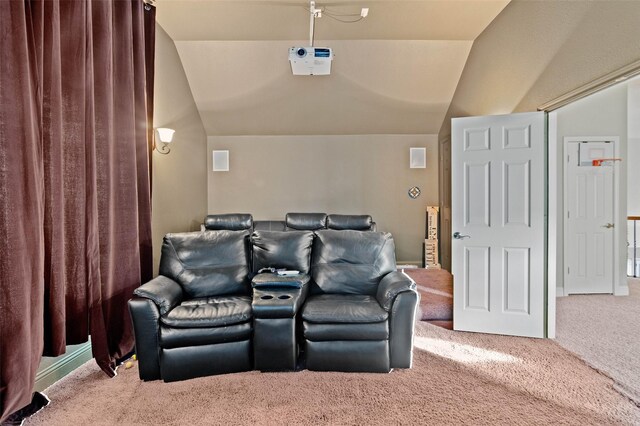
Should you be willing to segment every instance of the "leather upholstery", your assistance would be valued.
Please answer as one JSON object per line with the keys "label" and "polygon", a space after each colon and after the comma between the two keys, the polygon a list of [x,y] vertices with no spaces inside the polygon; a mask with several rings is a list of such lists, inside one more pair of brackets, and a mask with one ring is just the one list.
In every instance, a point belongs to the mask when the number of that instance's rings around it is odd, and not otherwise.
{"label": "leather upholstery", "polygon": [[134,295],[152,300],[156,304],[161,315],[165,314],[179,304],[183,298],[183,292],[181,286],[177,283],[169,278],[159,275],[150,281],[134,290]]}
{"label": "leather upholstery", "polygon": [[132,320],[133,329],[135,336],[135,348],[138,360],[138,366],[139,376],[141,380],[156,380],[161,378],[159,359],[159,344],[158,340],[159,332],[159,320],[160,314],[157,306],[152,300],[135,296],[127,302]]}
{"label": "leather upholstery", "polygon": [[333,229],[340,230],[356,230],[377,231],[377,225],[372,219],[370,215],[341,215],[335,214],[327,215],[323,213],[290,213],[286,216],[290,216],[289,225],[286,220],[253,220],[250,214],[236,214],[231,214],[209,215],[205,217],[205,221],[201,226],[201,230],[247,230],[272,231],[305,230]]}
{"label": "leather upholstery", "polygon": [[251,284],[254,289],[268,289],[277,288],[281,289],[300,288],[307,286],[310,280],[310,276],[305,274],[300,274],[292,276],[281,276],[271,273],[261,273],[253,277]]}
{"label": "leather upholstery", "polygon": [[375,297],[364,295],[323,294],[309,297],[302,311],[302,317],[304,321],[316,323],[374,323],[388,320],[388,312],[381,308]]}
{"label": "leather upholstery", "polygon": [[213,231],[167,234],[164,238],[159,271],[161,275],[165,276],[179,283],[182,287],[186,298],[196,298],[232,294],[250,294],[250,285],[248,277],[250,261],[249,256],[250,244],[248,231],[224,231]]}
{"label": "leather upholstery", "polygon": [[390,319],[390,360],[392,368],[411,368],[412,365],[414,328],[416,312],[418,306],[420,297],[417,291],[412,291],[400,293],[396,298],[392,307]]}
{"label": "leather upholstery", "polygon": [[299,310],[305,300],[306,293],[305,289],[277,289],[255,289],[253,299],[253,314],[255,318],[293,318]]}
{"label": "leather upholstery", "polygon": [[310,266],[311,249],[314,236],[313,232],[307,231],[290,231],[286,232],[270,231],[254,231],[251,237],[253,253],[253,271],[256,272],[265,267],[283,268],[291,270],[297,270],[304,274],[308,273]]}
{"label": "leather upholstery", "polygon": [[[261,274],[254,277],[252,284],[254,288],[253,301],[254,327],[254,367],[262,371],[289,370],[295,370],[298,353],[298,348],[296,328],[297,320],[296,315],[306,298],[309,287],[309,275],[302,275],[295,277],[279,277],[274,274]],[[278,286],[283,278],[299,281],[300,287],[286,287]],[[274,281],[269,283],[269,279]]]}
{"label": "leather upholstery", "polygon": [[313,341],[307,340],[305,348],[306,360],[307,369],[318,371],[371,372],[390,372],[388,340],[358,341]]}
{"label": "leather upholstery", "polygon": [[412,279],[406,275],[398,271],[393,271],[385,276],[380,282],[376,296],[378,301],[383,308],[388,311],[390,310],[397,295],[403,292],[410,291],[415,291],[416,285]]}
{"label": "leather upholstery", "polygon": [[327,217],[327,228],[337,230],[365,230],[367,231],[372,230],[373,222],[371,215],[351,215],[329,214]]}
{"label": "leather upholstery", "polygon": [[324,213],[287,213],[285,219],[285,224],[288,229],[301,230],[312,230],[325,229],[326,225],[327,215]]}
{"label": "leather upholstery", "polygon": [[310,296],[302,310],[306,363],[309,370],[321,370],[387,372],[393,367],[411,365],[413,329],[417,299],[414,283],[403,275],[396,272],[394,241],[389,234],[368,231],[338,230],[321,230],[316,232],[312,254],[311,272],[314,295]]}
{"label": "leather upholstery", "polygon": [[292,317],[286,318],[256,318],[254,321],[255,325],[254,344],[254,364],[256,369],[263,371],[273,371],[294,370],[296,367],[296,363],[298,355],[298,347],[296,337],[296,320]]}
{"label": "leather upholstery", "polygon": [[[289,213],[287,217],[286,232],[257,230],[251,235],[252,224],[245,215],[219,215],[208,222],[210,227],[228,227],[224,230],[208,230],[197,233],[167,234],[163,244],[159,276],[137,289],[129,304],[134,329],[141,379],[171,381],[256,368],[264,371],[296,369],[299,337],[304,340],[306,364],[310,370],[388,372],[392,368],[408,368],[412,363],[413,328],[419,297],[412,280],[395,271],[395,249],[391,235],[370,231],[376,227],[369,216],[356,216]],[[250,284],[251,271],[264,266],[283,267],[309,273],[291,277],[279,277],[274,274],[258,274]],[[317,230],[291,231],[295,226]]]}
{"label": "leather upholstery", "polygon": [[266,220],[258,220],[254,222],[254,230],[267,231],[286,231],[286,225],[284,221]]}
{"label": "leather upholstery", "polygon": [[312,251],[311,274],[313,282],[312,293],[330,293],[375,295],[380,281],[386,274],[395,270],[395,246],[390,233],[369,232],[348,230],[339,231],[333,230],[322,230],[316,232]]}
{"label": "leather upholstery", "polygon": [[375,323],[314,323],[303,321],[303,335],[306,339],[314,341],[351,340],[389,340],[389,332],[388,321],[384,321]]}
{"label": "leather upholstery", "polygon": [[216,374],[246,371],[252,369],[250,340],[241,340],[243,341],[206,345],[181,347],[161,350],[160,355],[160,369],[163,380],[169,382]]}
{"label": "leather upholstery", "polygon": [[204,224],[205,229],[210,230],[253,230],[253,218],[251,214],[245,214],[233,213],[231,214],[219,214],[206,216]]}
{"label": "leather upholstery", "polygon": [[251,336],[252,328],[251,321],[244,323],[220,327],[198,328],[179,328],[169,327],[163,324],[160,325],[159,343],[161,348],[171,348],[187,346],[194,346],[243,340],[248,340]]}
{"label": "leather upholstery", "polygon": [[250,231],[214,230],[200,232],[169,234],[164,239],[160,264],[160,276],[137,289],[135,297],[128,302],[133,322],[141,380],[162,379],[166,381],[180,380],[212,374],[247,370],[252,368],[251,351],[252,314],[249,276],[250,270]]}
{"label": "leather upholstery", "polygon": [[169,327],[186,328],[221,327],[245,322],[250,320],[252,312],[251,299],[249,296],[223,296],[219,297],[214,297],[195,299],[184,302],[160,318],[161,322]]}

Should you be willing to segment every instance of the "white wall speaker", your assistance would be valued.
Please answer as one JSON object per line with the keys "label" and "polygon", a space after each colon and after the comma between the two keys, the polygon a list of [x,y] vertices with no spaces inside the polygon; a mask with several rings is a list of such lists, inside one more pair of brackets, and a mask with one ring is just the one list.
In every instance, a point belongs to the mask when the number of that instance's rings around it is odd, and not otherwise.
{"label": "white wall speaker", "polygon": [[411,147],[410,150],[410,168],[426,168],[426,148]]}
{"label": "white wall speaker", "polygon": [[213,150],[213,171],[229,171],[229,150]]}

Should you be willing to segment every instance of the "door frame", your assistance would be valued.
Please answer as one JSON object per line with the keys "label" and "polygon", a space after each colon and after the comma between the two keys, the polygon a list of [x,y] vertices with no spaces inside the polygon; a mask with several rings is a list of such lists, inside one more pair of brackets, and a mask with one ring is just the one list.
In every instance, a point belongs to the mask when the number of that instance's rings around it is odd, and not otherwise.
{"label": "door frame", "polygon": [[[567,178],[568,168],[564,166],[568,153],[569,143],[576,143],[585,141],[592,142],[603,142],[610,141],[614,143],[614,158],[620,158],[620,137],[616,136],[566,136],[563,138],[562,151],[562,176],[563,196],[561,210],[563,227],[562,231],[563,239],[563,246],[562,255],[563,259],[562,274],[562,281],[563,295],[567,295],[565,288],[565,284],[567,280],[567,269],[565,259],[565,252],[567,244],[566,239],[567,228],[566,224],[567,198]],[[613,164],[613,182],[614,190],[613,197],[614,201],[613,212],[614,233],[613,238],[613,279],[611,291],[613,295],[620,295],[619,283],[621,278],[619,265],[620,263],[620,230],[623,225],[619,220],[620,212],[620,171],[619,162],[615,161]],[[626,231],[626,222],[624,226]]]}

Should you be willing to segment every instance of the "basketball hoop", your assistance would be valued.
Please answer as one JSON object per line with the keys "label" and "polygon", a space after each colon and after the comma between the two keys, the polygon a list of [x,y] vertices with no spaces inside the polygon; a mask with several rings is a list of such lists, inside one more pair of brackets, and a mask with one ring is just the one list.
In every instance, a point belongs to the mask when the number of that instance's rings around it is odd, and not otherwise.
{"label": "basketball hoop", "polygon": [[596,167],[605,166],[611,166],[617,161],[622,161],[622,159],[620,158],[602,158],[600,159],[593,159],[592,162],[592,166]]}

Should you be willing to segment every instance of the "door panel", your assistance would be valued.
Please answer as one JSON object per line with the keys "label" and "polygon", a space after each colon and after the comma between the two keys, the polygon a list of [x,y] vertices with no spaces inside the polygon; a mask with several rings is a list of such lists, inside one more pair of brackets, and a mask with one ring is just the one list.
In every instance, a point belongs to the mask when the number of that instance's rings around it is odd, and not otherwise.
{"label": "door panel", "polygon": [[504,207],[503,222],[504,226],[530,226],[530,208],[529,201],[530,178],[529,161],[523,161],[519,162],[503,162],[503,203]]}
{"label": "door panel", "polygon": [[465,170],[464,189],[465,199],[464,208],[465,226],[479,226],[488,227],[490,224],[490,162],[474,164],[464,164]]}
{"label": "door panel", "polygon": [[490,149],[490,128],[482,128],[480,129],[466,129],[464,133],[464,151],[485,151]]}
{"label": "door panel", "polygon": [[528,125],[521,127],[517,126],[513,127],[505,126],[504,129],[503,147],[506,149],[530,148],[530,141],[531,127]]}
{"label": "door panel", "polygon": [[545,116],[542,112],[500,116],[459,118],[452,121],[452,232],[460,235],[452,240],[452,272],[454,276],[454,329],[459,330],[538,337],[545,336],[545,294],[546,193]]}
{"label": "door panel", "polygon": [[465,247],[465,272],[464,276],[465,282],[465,308],[485,311],[489,311],[489,282],[490,274],[489,255],[490,251],[489,247]]}
{"label": "door panel", "polygon": [[526,314],[530,314],[529,305],[530,281],[529,260],[529,248],[504,248],[505,290],[505,301],[504,312],[517,312]]}

